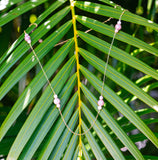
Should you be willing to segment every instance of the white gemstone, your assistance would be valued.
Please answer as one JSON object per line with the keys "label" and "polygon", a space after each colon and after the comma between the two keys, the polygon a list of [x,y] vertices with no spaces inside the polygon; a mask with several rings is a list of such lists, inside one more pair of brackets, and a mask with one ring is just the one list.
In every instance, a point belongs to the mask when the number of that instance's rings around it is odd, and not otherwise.
{"label": "white gemstone", "polygon": [[98,103],[99,106],[103,106],[104,105],[104,101],[103,100],[99,100]]}
{"label": "white gemstone", "polygon": [[54,94],[54,98],[57,98],[57,96],[58,95]]}
{"label": "white gemstone", "polygon": [[102,100],[103,100],[103,96],[100,96],[99,99]]}
{"label": "white gemstone", "polygon": [[102,108],[102,106],[98,106],[98,107],[99,112]]}
{"label": "white gemstone", "polygon": [[26,43],[29,43],[30,45],[31,41],[30,39],[26,41],[28,42]]}
{"label": "white gemstone", "polygon": [[116,24],[115,29],[120,30],[121,29],[121,25],[120,24]]}
{"label": "white gemstone", "polygon": [[59,98],[55,98],[54,100],[54,104],[60,104],[60,99]]}
{"label": "white gemstone", "polygon": [[59,108],[60,108],[60,104],[57,104],[56,107]]}
{"label": "white gemstone", "polygon": [[118,33],[119,30],[115,29],[115,33]]}
{"label": "white gemstone", "polygon": [[117,20],[117,24],[121,24],[121,23],[120,19],[118,22]]}

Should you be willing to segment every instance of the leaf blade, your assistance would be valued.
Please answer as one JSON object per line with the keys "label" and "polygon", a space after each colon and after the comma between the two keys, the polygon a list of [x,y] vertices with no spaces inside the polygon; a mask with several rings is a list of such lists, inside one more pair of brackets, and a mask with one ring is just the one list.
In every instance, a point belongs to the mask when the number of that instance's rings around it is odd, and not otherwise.
{"label": "leaf blade", "polygon": [[[41,158],[46,159],[49,157],[50,153],[50,152],[55,144],[56,141],[60,139],[60,133],[61,135],[64,129],[65,129],[65,125],[62,120],[60,115],[59,115],[59,111],[55,108],[50,107],[49,111],[47,111],[47,112],[42,120],[38,126],[38,127],[33,135],[33,139],[31,135],[31,137],[29,141],[25,147],[22,153],[22,155],[20,155],[19,159],[30,160],[33,156],[35,152],[45,138],[49,131],[53,124],[54,126],[55,124],[55,128],[53,127],[54,129],[52,130],[56,132],[50,135],[51,139],[52,142],[53,140],[53,143],[50,148],[50,141],[48,146],[46,146],[46,149],[42,157],[38,156],[40,160]],[[74,86],[75,86],[75,79],[72,77],[64,87],[62,91],[59,96],[62,102],[61,105],[61,109],[65,105],[70,96]],[[72,98],[70,100],[68,104],[64,110],[63,115],[66,122],[69,120],[73,113],[73,111],[77,101],[77,94],[74,94]],[[55,121],[57,118],[60,120],[58,122],[58,126],[55,122]],[[59,119],[58,117],[59,116],[60,116]],[[48,148],[49,147],[49,150]]]}
{"label": "leaf blade", "polygon": [[[59,141],[56,146],[56,147],[51,154],[49,158],[50,159],[56,160],[60,160],[63,153],[66,147],[67,146],[63,144],[67,144],[72,135],[71,131],[70,133],[68,129],[65,129],[65,130],[62,136],[59,140]],[[68,124],[69,127],[73,130],[75,127],[75,125],[78,119],[78,110],[76,110],[71,119],[69,123]],[[78,128],[74,131],[77,132]]]}
{"label": "leaf blade", "polygon": [[[109,65],[108,64],[107,71],[106,75],[116,83],[120,86],[122,87],[137,97],[145,103],[149,105],[149,106],[157,111],[158,111],[158,107],[156,109],[156,106],[158,106],[158,103],[156,100],[151,97],[141,89],[135,84],[123,75],[115,70],[114,68]],[[79,51],[82,56],[93,66],[99,71],[103,74],[104,74],[105,66],[105,62],[95,56],[89,52],[81,48],[79,48]]]}
{"label": "leaf blade", "polygon": [[[45,11],[37,18],[36,24],[39,25],[39,23],[41,23],[48,15],[63,4],[66,0],[62,0],[64,1],[59,1],[55,2]],[[0,65],[7,57],[7,56],[11,55],[11,51],[12,53],[13,51],[20,43],[24,38],[24,34],[22,34],[10,47],[2,56],[1,58],[0,56]],[[36,26],[31,25],[33,26],[31,26],[27,29],[26,30],[27,33],[29,33],[34,29],[32,28]],[[57,17],[58,20],[60,20],[59,14],[63,15],[62,14],[62,9],[61,12],[59,12],[53,16]],[[42,34],[48,31],[46,30],[40,30],[37,32],[41,32],[40,36],[41,35],[41,36],[45,34]],[[56,20],[54,18],[54,21],[51,17],[50,19],[47,19],[51,21],[51,18],[54,23],[52,24],[54,25],[56,24]],[[64,12],[66,13],[66,9]],[[40,39],[42,37],[39,37],[39,38]],[[37,39],[38,41],[38,38]]]}
{"label": "leaf blade", "polygon": [[[158,140],[156,136],[154,134],[145,124],[140,118],[140,117],[136,115],[132,109],[126,104],[123,101],[119,96],[117,96],[115,92],[111,89],[105,85],[104,84],[103,91],[103,96],[120,112],[136,126],[145,136],[149,138],[152,143],[157,147],[158,147]],[[102,87],[102,82],[97,79],[94,75],[85,68],[83,66],[79,66],[81,67],[81,71],[83,74],[89,81],[98,92],[100,92]]]}
{"label": "leaf blade", "polygon": [[[2,138],[5,134],[9,128],[12,124],[17,118],[21,113],[28,105],[35,96],[46,82],[47,82],[46,78],[44,76],[42,71],[40,71],[39,74],[37,74],[33,81],[30,83],[16,102],[8,115],[1,126],[0,131],[0,136],[1,140]],[[44,67],[44,69],[48,78],[53,74],[62,62],[69,52],[74,42],[75,41],[71,40],[68,42],[60,48],[57,52]],[[42,78],[42,83],[41,81]]]}
{"label": "leaf blade", "polygon": [[[62,133],[65,129],[65,125],[60,117],[60,121],[57,123],[60,123],[60,126],[57,125],[50,136],[48,140],[42,149],[40,155],[38,156],[38,160],[43,160],[48,159],[48,158],[51,153],[51,152],[55,147],[55,145],[60,138],[62,134]],[[77,94],[74,94],[74,95],[69,102],[67,106],[68,110],[69,109],[71,108],[69,107],[74,108],[75,104],[77,101]],[[63,116],[65,117],[67,111],[64,110]],[[65,118],[66,123],[68,120],[68,118]]]}
{"label": "leaf blade", "polygon": [[[146,74],[150,75],[154,78],[158,80],[158,72],[143,62],[136,58],[128,54],[122,50],[118,48],[113,46],[111,50],[111,51],[110,55],[115,58],[124,63],[145,73]],[[96,37],[91,35],[92,34],[83,33],[85,32],[78,31],[79,36],[86,42],[97,49],[107,54],[109,50],[110,44]]]}
{"label": "leaf blade", "polygon": [[[102,159],[106,160],[106,158],[101,150],[101,149],[92,135],[90,131],[86,134],[85,135],[86,137],[91,148],[91,149],[93,152],[97,160],[98,159]],[[82,127],[84,132],[85,132],[89,129],[88,128],[84,122],[83,120],[82,122]]]}
{"label": "leaf blade", "polygon": [[[29,54],[23,61],[14,71],[7,79],[3,84],[0,89],[0,98],[1,100],[4,96],[18,80],[34,66],[34,65],[39,62],[35,59],[32,63],[32,54]],[[71,21],[69,21],[63,25],[58,31],[59,32],[55,32],[52,34],[44,41],[34,50],[37,55],[39,59],[39,60],[50,51],[53,47],[64,35],[69,29],[70,28],[72,24]],[[12,83],[13,81],[14,79],[14,83]]]}
{"label": "leaf blade", "polygon": [[[114,33],[114,27],[112,27],[106,24],[104,24],[94,19],[89,18],[84,16],[76,16],[77,21],[86,26],[92,29],[105,35],[107,35],[111,37],[113,37]],[[158,50],[150,45],[146,43],[143,41],[139,40],[139,39],[132,36],[128,34],[121,31],[118,31],[120,32],[116,34],[115,39],[117,39],[124,42],[132,45],[136,47],[144,50],[156,56],[158,56]]]}
{"label": "leaf blade", "polygon": [[[111,129],[114,133],[124,145],[128,148],[129,152],[131,152],[132,155],[137,159],[144,159],[141,153],[135,145],[119,125],[115,120],[110,114],[106,108],[103,108],[100,113],[100,115],[102,118]],[[97,100],[89,90],[82,84],[81,85],[82,90],[89,101],[96,111],[98,111],[97,104]]]}
{"label": "leaf blade", "polygon": [[1,16],[0,21],[0,27],[4,25],[15,18],[24,13],[37,6],[47,1],[48,0],[38,0],[34,1],[30,1],[23,4],[12,10],[8,13]]}
{"label": "leaf blade", "polygon": [[[94,128],[95,131],[100,138],[107,149],[110,153],[113,158],[118,160],[122,159],[120,160],[124,160],[125,159],[119,148],[117,146],[113,140],[107,132],[101,125],[97,120],[96,122],[93,128]],[[95,118],[92,114],[90,110],[82,103],[82,110],[84,113],[84,114],[88,120],[91,125],[92,125],[93,122]]]}
{"label": "leaf blade", "polygon": [[[16,159],[17,159],[23,148],[32,134],[42,118],[48,108],[51,104],[53,100],[53,98],[52,100],[53,94],[49,86],[48,86],[44,93],[42,95],[38,102],[34,108],[26,122],[23,126],[12,146],[8,155],[8,158],[13,157]],[[56,91],[56,95],[62,88],[62,87],[67,79],[71,70],[74,65],[75,60],[73,56],[61,70],[53,80],[51,84],[54,89]],[[29,135],[27,134],[27,130],[29,130]],[[58,84],[59,82],[60,84],[59,86]],[[57,83],[56,82],[57,80]]]}
{"label": "leaf blade", "polygon": [[[123,13],[122,9],[113,8],[111,7],[99,4],[85,1],[84,2],[80,1],[76,1],[75,4],[75,6],[83,10],[87,11],[91,13],[97,14],[105,16],[119,19],[121,14]],[[121,19],[126,21],[142,25],[149,27],[157,31],[158,29],[158,25],[155,23],[151,21],[139,16],[128,11],[127,11],[123,14]]]}

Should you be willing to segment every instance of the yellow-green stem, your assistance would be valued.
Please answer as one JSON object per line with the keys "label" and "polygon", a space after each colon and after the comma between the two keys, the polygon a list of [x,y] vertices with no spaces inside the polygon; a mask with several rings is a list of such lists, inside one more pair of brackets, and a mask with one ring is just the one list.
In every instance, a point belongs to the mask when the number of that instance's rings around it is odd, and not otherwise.
{"label": "yellow-green stem", "polygon": [[[74,33],[75,49],[75,55],[76,59],[77,71],[78,87],[78,102],[79,118],[79,134],[81,134],[81,101],[80,88],[80,75],[79,71],[80,67],[79,61],[78,46],[77,35],[76,20],[74,6],[74,2],[75,1],[71,0],[70,1],[72,16],[73,27]],[[79,137],[79,157],[82,157],[82,146],[81,135]]]}

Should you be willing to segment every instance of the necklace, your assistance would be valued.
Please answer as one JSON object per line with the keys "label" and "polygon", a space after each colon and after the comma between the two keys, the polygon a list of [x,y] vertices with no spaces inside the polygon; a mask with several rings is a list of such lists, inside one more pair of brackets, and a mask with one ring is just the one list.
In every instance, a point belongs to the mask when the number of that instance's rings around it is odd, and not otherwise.
{"label": "necklace", "polygon": [[[120,16],[119,20],[118,20],[116,25],[115,26],[114,34],[112,39],[108,53],[106,62],[104,70],[103,81],[101,90],[101,94],[97,103],[98,103],[98,111],[95,119],[92,124],[85,132],[81,133],[77,133],[71,130],[71,129],[66,122],[61,111],[60,107],[61,107],[60,103],[60,99],[59,99],[57,94],[55,92],[46,74],[40,61],[31,44],[31,37],[24,31],[25,36],[24,38],[25,40],[29,45],[40,66],[41,69],[54,95],[54,101],[53,101],[56,106],[58,109],[61,117],[65,125],[70,132],[74,134],[79,136],[84,135],[91,130],[91,129],[94,125],[104,104],[103,97],[103,88],[105,83],[106,73],[108,65],[108,63],[111,51],[114,41],[116,35],[121,29],[121,19],[123,15],[126,10],[123,10],[123,11]],[[111,17],[106,21],[104,22],[110,21]],[[37,28],[37,24],[35,23],[31,24],[32,25],[36,25]],[[91,29],[87,31],[86,32],[86,33],[90,31],[91,31]],[[117,7],[116,5],[115,8]]]}

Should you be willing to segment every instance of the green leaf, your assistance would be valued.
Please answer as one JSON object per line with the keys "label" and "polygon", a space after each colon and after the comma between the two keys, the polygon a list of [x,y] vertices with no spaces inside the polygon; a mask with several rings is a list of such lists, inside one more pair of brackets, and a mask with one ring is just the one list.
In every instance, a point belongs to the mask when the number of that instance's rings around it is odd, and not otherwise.
{"label": "green leaf", "polygon": [[[143,159],[143,157],[139,150],[137,148],[133,143],[131,140],[123,130],[118,124],[115,120],[105,108],[103,108],[100,113],[100,115],[102,118],[111,129],[116,135],[122,143],[126,146],[133,156],[137,159]],[[81,86],[82,90],[84,93],[84,94],[96,111],[98,111],[97,104],[97,100],[89,90],[82,84]]]}
{"label": "green leaf", "polygon": [[[113,1],[107,0],[99,0],[99,1],[107,4],[112,6],[116,6],[117,4],[116,5]],[[119,6],[118,6],[116,7],[121,7]]]}
{"label": "green leaf", "polygon": [[[1,126],[0,131],[0,158],[25,160],[36,159],[95,159],[116,159],[120,160],[125,159],[148,159],[153,156],[148,157],[143,155],[145,153],[136,148],[134,143],[149,139],[153,144],[152,146],[158,147],[158,135],[155,130],[151,131],[147,125],[158,123],[158,119],[151,116],[158,111],[158,102],[152,96],[147,93],[157,88],[158,71],[156,71],[156,56],[158,55],[157,44],[154,40],[156,35],[151,33],[146,34],[146,27],[158,31],[158,24],[125,10],[120,6],[109,0],[100,0],[95,3],[86,1],[62,0],[49,1],[47,0],[28,0],[22,2],[18,0],[4,0],[5,6],[0,1],[0,27],[0,34],[6,39],[1,38],[2,46],[0,61],[0,78],[1,82],[0,91],[0,122]],[[109,62],[112,66],[108,65],[106,73],[104,59],[106,58],[110,47],[109,41],[114,35],[114,27],[109,25],[118,19],[121,19],[123,31],[116,34],[117,46],[112,45]],[[19,36],[20,32],[24,30],[31,36],[31,44],[42,64],[43,68],[47,76],[46,78],[43,73],[33,53],[30,53],[30,46],[24,41],[24,33]],[[98,114],[97,101],[96,97],[102,92],[102,86],[103,82],[97,79],[103,77],[104,71],[108,79],[103,88],[103,93],[105,104],[103,108]],[[60,113],[53,103],[54,90],[60,99],[61,111]],[[38,15],[35,22],[38,26],[32,25],[27,28],[30,14]],[[132,79],[139,74],[137,73],[148,74],[133,83]],[[89,131],[83,136],[79,135],[75,135],[68,129],[68,125],[75,133]],[[127,133],[131,133],[135,128],[142,133],[128,136]],[[139,106],[144,103],[151,108],[140,110]],[[122,151],[123,146],[127,148],[129,152],[123,153]],[[51,81],[52,90],[48,83],[47,77]],[[20,26],[21,31],[16,29],[17,25]],[[129,35],[128,32],[134,33],[134,36]],[[6,34],[7,27],[11,30]],[[12,45],[12,41],[18,37],[18,38]],[[150,40],[153,40],[152,44],[148,45]],[[98,117],[94,124],[96,114]],[[108,22],[104,25],[101,21]],[[140,98],[142,104],[138,104]],[[147,120],[141,117],[147,116]],[[134,103],[129,103],[134,99]],[[155,10],[152,16],[154,18]],[[38,41],[42,39],[43,43]]]}
{"label": "green leaf", "polygon": [[84,144],[82,142],[82,148],[83,154],[86,160],[91,160],[91,159],[88,153]]}
{"label": "green leaf", "polygon": [[33,0],[26,2],[14,9],[9,11],[8,13],[3,14],[0,18],[0,27],[4,25],[10,21],[14,19],[20,15],[28,11],[33,8],[34,8],[39,5],[47,1],[48,0]]}
{"label": "green leaf", "polygon": [[[30,35],[32,40],[32,42],[31,44],[33,45],[41,38],[52,28],[68,13],[70,9],[68,8],[66,8],[54,15],[40,26]],[[43,56],[54,47],[55,44],[64,36],[71,26],[72,23],[68,21],[67,23],[66,23],[57,30],[52,34],[48,37],[40,44],[38,46],[35,50],[35,52],[37,51],[41,52],[46,52]],[[25,42],[27,41],[23,41],[10,55],[3,63],[0,67],[0,78],[2,78],[7,71],[25,54],[28,49],[30,49],[29,45]],[[24,40],[24,34],[22,34],[20,38],[20,40]],[[28,56],[31,61],[30,62],[32,63],[31,57],[32,54]],[[11,47],[8,52],[6,54],[8,55],[10,51]],[[29,33],[27,29],[26,31],[28,33]],[[21,67],[22,69],[24,68],[22,67]],[[27,60],[28,62],[28,59]]]}
{"label": "green leaf", "polygon": [[[140,118],[141,117],[138,117],[130,107],[125,103],[124,102],[115,92],[106,85],[104,85],[103,90],[103,94],[104,98],[108,101],[128,119],[134,125],[147,137],[148,137],[153,144],[158,147],[158,140],[151,130],[150,130]],[[102,82],[95,77],[92,73],[82,66],[79,67],[81,67],[81,71],[83,74],[87,79],[93,86],[98,92],[100,92],[102,88]]]}
{"label": "green leaf", "polygon": [[[111,7],[99,4],[86,1],[82,2],[83,1],[76,1],[75,4],[75,6],[79,8],[88,12],[96,14],[105,16],[119,19],[121,14],[123,13],[122,9],[113,8]],[[139,16],[128,11],[126,11],[123,15],[121,19],[126,21],[129,22],[130,22],[146,26],[151,28],[157,31],[158,31],[158,25],[155,23],[151,21]]]}
{"label": "green leaf", "polygon": [[12,144],[14,140],[14,137],[10,137],[6,139],[4,139],[4,140],[0,142],[0,154],[3,155],[7,155],[10,149],[10,147]]}
{"label": "green leaf", "polygon": [[[146,108],[144,109],[140,109],[135,111],[135,112],[139,117],[144,116],[147,114],[152,113],[154,113],[156,111],[150,108]],[[120,126],[127,125],[128,123],[128,119],[127,119],[124,117],[120,117],[117,119],[117,123],[118,122]]]}
{"label": "green leaf", "polygon": [[[60,160],[63,154],[64,150],[65,150],[67,145],[69,141],[72,136],[72,134],[67,128],[63,133],[58,142],[55,148],[51,154],[49,158],[49,160],[51,159]],[[74,130],[76,123],[78,119],[78,110],[76,110],[71,119],[69,123],[68,122],[68,126],[72,129],[70,130]],[[78,131],[78,127],[75,131],[76,132]]]}
{"label": "green leaf", "polygon": [[[123,160],[124,158],[124,157],[121,152],[119,148],[117,146],[114,141],[107,132],[102,126],[99,122],[100,121],[96,121],[96,122],[93,128],[94,128],[94,129],[96,133],[102,141],[102,142],[110,153],[113,158],[117,160],[117,159],[120,160],[120,159]],[[90,110],[87,107],[87,106],[82,103],[82,106],[81,106],[84,113],[84,114],[88,120],[91,125],[92,125],[93,122],[95,118],[92,114]]]}
{"label": "green leaf", "polygon": [[[21,95],[17,101],[14,105],[12,109],[3,123],[0,129],[0,136],[1,140],[2,138],[9,128],[14,123],[17,118],[21,113],[27,106],[31,101],[44,85],[47,81],[41,70],[32,81]],[[58,50],[56,54],[52,57],[44,67],[44,69],[48,78],[50,78],[62,62],[69,52],[73,44],[73,40],[70,40]]]}
{"label": "green leaf", "polygon": [[[6,93],[10,90],[17,81],[34,66],[34,65],[39,62],[36,59],[32,61],[32,59],[33,53],[30,53],[23,61],[14,71],[7,79],[3,84],[0,89],[0,99],[2,99]],[[68,22],[64,24],[61,28],[52,34],[44,41],[34,50],[37,55],[39,59],[43,58],[53,47],[64,35],[69,29],[70,28],[72,23],[69,20]],[[26,45],[28,45],[27,43]],[[8,67],[7,68],[8,70]]]}
{"label": "green leaf", "polygon": [[[141,71],[149,75],[158,80],[158,72],[149,66],[138,59],[128,54],[122,50],[118,48],[113,46],[111,50],[111,51],[110,55],[116,59],[117,59],[128,65]],[[79,36],[86,42],[97,49],[107,54],[109,50],[110,46],[108,43],[96,37],[91,35],[92,34],[83,33],[85,32],[78,31]]]}
{"label": "green leaf", "polygon": [[79,148],[78,145],[74,153],[73,158],[73,159],[77,159],[78,157]]}
{"label": "green leaf", "polygon": [[[61,115],[60,118],[56,124],[53,128],[50,135],[48,139],[44,145],[38,158],[39,160],[43,160],[48,159],[49,155],[50,155],[52,150],[54,149],[57,142],[60,138],[62,134],[65,129],[65,123],[64,125],[62,118],[61,120]],[[76,104],[77,100],[77,91],[75,95],[74,93],[74,95],[71,99],[66,107],[66,108],[63,113],[63,117],[67,123],[70,118],[70,116]]]}
{"label": "green leaf", "polygon": [[[148,92],[154,89],[158,88],[158,82],[157,82],[150,84],[142,88],[144,91],[150,93]],[[128,99],[130,100],[127,101],[131,100],[129,101],[133,101],[137,99],[137,97],[136,96],[130,97],[129,95]],[[154,106],[154,108],[157,112],[155,105],[156,106],[157,101]],[[130,99],[130,98],[131,98],[132,99]]]}
{"label": "green leaf", "polygon": [[[157,160],[158,158],[158,156],[154,156],[150,155],[151,156],[145,155],[144,156],[145,160]],[[126,160],[131,160],[132,157],[130,156],[125,156]]]}
{"label": "green leaf", "polygon": [[14,5],[18,3],[19,2],[21,2],[21,0],[12,0],[11,2],[9,1],[3,2],[5,1],[1,1],[1,6],[0,11],[3,11],[5,8],[5,10]]}
{"label": "green leaf", "polygon": [[[46,159],[48,158],[53,147],[59,139],[65,127],[65,125],[62,120],[58,110],[54,107],[50,107],[42,120],[38,126],[38,127],[31,137],[29,141],[25,147],[22,153],[19,158],[20,159],[30,160],[33,156],[35,152],[42,142],[50,129],[55,122],[55,127],[53,127],[53,131],[49,137],[49,142],[46,146],[43,154],[41,151],[42,158],[40,155],[39,158],[40,159]],[[65,86],[62,92],[59,96],[62,102],[62,105],[61,109],[65,105],[70,96],[72,91],[75,84],[75,76],[73,76]],[[64,110],[63,115],[66,122],[71,118],[73,111],[77,101],[77,91],[76,94],[73,96]],[[59,117],[60,119],[56,125],[55,121],[59,115]],[[50,144],[50,140],[51,142],[51,147]],[[53,139],[53,143],[52,145],[52,141]],[[49,150],[48,148],[49,146]]]}
{"label": "green leaf", "polygon": [[[141,133],[137,133],[139,134],[131,135],[129,136],[132,141],[135,142],[142,141],[146,139],[146,137]],[[158,137],[158,133],[155,133],[156,137]]]}
{"label": "green leaf", "polygon": [[[126,132],[130,132],[135,129],[137,128],[132,124],[127,124],[122,127]],[[157,123],[158,121],[158,119],[150,118],[151,119],[146,119],[142,121],[147,125],[154,124],[152,123]]]}
{"label": "green leaf", "polygon": [[[58,1],[53,3],[49,8],[40,15],[36,21],[36,24],[38,24],[42,22],[48,15],[63,4],[66,0],[61,0],[63,1]],[[0,56],[0,64],[4,61],[7,56],[15,57],[14,56],[14,54],[10,55],[10,54],[11,54],[14,49],[20,44],[20,42],[24,40],[24,34],[22,34],[10,47],[2,56],[1,58]],[[60,13],[60,11],[56,14],[52,16],[53,17],[47,20],[49,21],[53,21],[53,22],[50,26],[54,27],[53,26],[57,23],[57,20],[60,21],[62,17],[60,16],[65,16],[67,12],[65,8],[64,11],[64,15],[62,14],[63,10],[62,9]],[[45,27],[39,26],[38,28],[38,32],[36,33],[40,33],[36,39],[37,42],[42,36],[48,32],[49,31],[45,29]],[[26,31],[28,33],[29,33],[36,27],[33,25],[29,27]],[[44,29],[42,30],[43,27]],[[35,37],[37,36],[36,34]],[[54,16],[54,20],[53,18]],[[40,27],[41,29],[39,29]]]}
{"label": "green leaf", "polygon": [[[65,0],[55,0],[57,1],[53,2],[53,4],[49,6],[49,8],[45,11],[37,18],[36,23],[37,24],[41,23],[43,20],[55,10],[65,3],[67,1]],[[62,12],[62,8],[59,12],[56,12],[58,13],[53,15],[53,16],[57,15],[56,16],[60,13],[61,10]],[[65,10],[65,14],[68,14],[66,12],[68,11]],[[65,8],[69,8],[71,7],[67,7]]]}
{"label": "green leaf", "polygon": [[[45,113],[52,103],[53,99],[53,94],[51,88],[50,90],[50,86],[48,86],[44,93],[43,93],[41,97],[38,101],[30,115],[26,122],[24,124],[12,146],[8,156],[8,158],[13,157],[11,158],[17,159],[24,146],[25,146],[30,137],[41,120]],[[70,73],[72,68],[74,65],[74,57],[72,57],[67,63],[60,71],[53,80],[51,84],[54,89],[57,95],[62,88]],[[27,131],[29,131],[29,135],[28,136]],[[3,132],[0,133],[3,135]],[[61,85],[58,85],[59,84]],[[17,149],[18,148],[20,149]]]}
{"label": "green leaf", "polygon": [[[95,139],[91,133],[92,132],[87,132],[89,133],[85,134],[86,137],[90,146],[90,147],[94,154],[97,160],[98,159],[102,159],[106,160],[106,158],[101,150],[101,149],[95,140]],[[82,122],[82,127],[84,132],[85,132],[89,129],[88,128],[84,122],[83,120]]]}
{"label": "green leaf", "polygon": [[[70,143],[69,143],[64,155],[63,160],[67,160],[72,159],[73,154],[77,144],[78,136],[74,135],[73,135],[70,141]],[[78,129],[75,131],[78,132]]]}
{"label": "green leaf", "polygon": [[[150,45],[128,34],[121,31],[120,30],[118,34],[117,32],[115,39],[117,39],[126,43],[134,46],[144,50],[156,56],[158,56],[158,50]],[[77,20],[82,24],[92,29],[105,35],[107,35],[111,37],[113,37],[114,33],[114,27],[112,27],[108,25],[102,23],[94,19],[89,18],[84,16],[77,16]]]}
{"label": "green leaf", "polygon": [[[114,68],[109,65],[108,64],[106,76],[113,80],[116,83],[122,87],[127,90],[140,99],[151,107],[157,111],[158,111],[158,107],[155,106],[158,106],[158,102],[151,97],[147,94],[141,89],[137,86],[131,81],[123,75],[115,70]],[[79,51],[82,56],[93,66],[99,71],[103,73],[104,75],[105,66],[105,62],[95,56],[89,52],[81,48],[79,48]]]}

